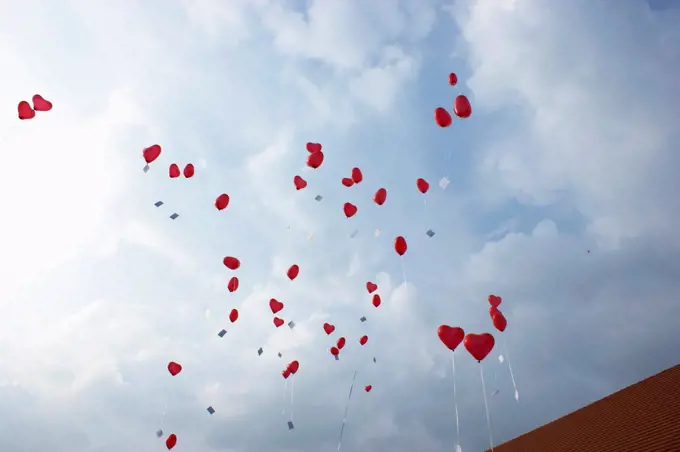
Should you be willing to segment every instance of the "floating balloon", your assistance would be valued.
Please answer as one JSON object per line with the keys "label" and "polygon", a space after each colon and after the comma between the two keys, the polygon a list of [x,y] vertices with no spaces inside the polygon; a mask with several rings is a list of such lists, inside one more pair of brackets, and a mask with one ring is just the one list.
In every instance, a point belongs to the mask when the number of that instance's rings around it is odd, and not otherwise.
{"label": "floating balloon", "polygon": [[293,180],[296,190],[300,190],[305,188],[308,184],[307,183],[301,176],[297,175],[295,175]]}
{"label": "floating balloon", "polygon": [[229,320],[233,323],[237,321],[239,317],[239,313],[237,309],[233,308],[229,315]]}
{"label": "floating balloon", "polygon": [[454,73],[450,73],[448,77],[448,79],[450,86],[454,86],[457,84],[458,80],[457,75]]}
{"label": "floating balloon", "polygon": [[369,385],[365,386],[365,392],[370,392],[372,389],[372,385]]}
{"label": "floating balloon", "polygon": [[429,184],[426,180],[422,178],[418,178],[416,182],[417,187],[420,192],[424,194],[426,194],[429,189],[430,185]]}
{"label": "floating balloon", "polygon": [[339,349],[337,347],[333,346],[330,349],[330,353],[334,356],[338,356],[339,354]]}
{"label": "floating balloon", "polygon": [[223,263],[225,266],[231,270],[236,270],[241,267],[239,266],[241,265],[239,259],[236,258],[231,256],[228,256],[223,259]]}
{"label": "floating balloon", "polygon": [[346,344],[346,339],[343,337],[341,337],[337,340],[336,345],[339,350],[341,350]]}
{"label": "floating balloon", "polygon": [[492,294],[488,296],[488,300],[489,304],[493,307],[498,307],[502,302],[502,298],[499,296],[497,296]]}
{"label": "floating balloon", "polygon": [[374,195],[373,200],[376,204],[381,206],[385,203],[387,194],[387,192],[385,188],[379,188]]}
{"label": "floating balloon", "polygon": [[178,363],[170,361],[167,367],[169,372],[172,376],[176,376],[178,374],[182,371],[182,366]]}
{"label": "floating balloon", "polygon": [[172,178],[178,178],[180,175],[180,170],[178,165],[174,163],[172,163],[169,167],[169,177]]}
{"label": "floating balloon", "polygon": [[458,95],[454,101],[454,114],[460,118],[466,118],[470,117],[472,111],[470,102],[466,96],[462,95]]}
{"label": "floating balloon", "polygon": [[354,181],[350,178],[349,178],[346,177],[341,180],[342,184],[346,187],[350,187],[354,185]]}
{"label": "floating balloon", "polygon": [[278,328],[278,327],[282,326],[285,322],[284,320],[278,317],[274,317],[273,320],[274,325]]}
{"label": "floating balloon", "polygon": [[160,155],[162,150],[160,145],[155,144],[151,146],[144,149],[142,153],[144,159],[147,164],[151,163],[157,159]]}
{"label": "floating balloon", "polygon": [[381,298],[379,294],[374,294],[372,299],[372,303],[376,308],[380,306],[381,302]]}
{"label": "floating balloon", "polygon": [[374,292],[374,291],[378,289],[378,285],[370,281],[366,283],[366,287],[369,294]]}
{"label": "floating balloon", "polygon": [[287,276],[291,281],[295,279],[299,274],[299,267],[297,264],[293,264],[287,271]]}
{"label": "floating balloon", "polygon": [[308,152],[313,153],[317,152],[321,152],[322,148],[322,145],[319,143],[315,143],[309,142],[306,144],[306,148]]}
{"label": "floating balloon", "polygon": [[455,350],[465,338],[465,334],[463,329],[458,327],[453,327],[446,325],[441,325],[438,329],[438,334],[439,338],[444,345],[452,351],[456,351]]}
{"label": "floating balloon", "polygon": [[335,330],[335,326],[331,324],[327,323],[324,323],[323,328],[327,335],[328,335],[332,334]]}
{"label": "floating balloon", "polygon": [[226,194],[223,193],[216,198],[215,203],[215,207],[219,210],[223,210],[228,206],[230,201],[230,197]]}
{"label": "floating balloon", "polygon": [[31,119],[35,117],[35,112],[28,102],[24,101],[20,101],[18,105],[18,116],[20,120],[26,120]]}
{"label": "floating balloon", "polygon": [[478,334],[467,333],[464,340],[464,345],[468,352],[480,363],[492,350],[495,344],[494,336],[488,333]]}
{"label": "floating balloon", "polygon": [[319,168],[322,164],[324,160],[324,156],[323,152],[320,151],[316,152],[310,153],[307,159],[307,165],[312,168],[315,169]]}
{"label": "floating balloon", "polygon": [[232,293],[236,291],[238,289],[239,285],[239,280],[238,278],[234,276],[229,281],[227,285],[228,290]]}
{"label": "floating balloon", "polygon": [[366,334],[359,339],[360,346],[361,344],[362,346],[366,344],[368,340],[368,336]]}
{"label": "floating balloon", "polygon": [[491,316],[492,318],[494,314],[495,315],[496,312],[499,312],[499,309],[495,306],[491,306],[489,309],[490,318]]}
{"label": "floating balloon", "polygon": [[292,374],[296,374],[296,373],[299,369],[299,362],[296,360],[295,360],[290,363],[289,364],[287,368],[290,372]]}
{"label": "floating balloon", "polygon": [[45,99],[39,94],[36,94],[32,97],[33,107],[34,111],[46,112],[51,110],[53,106],[51,102]]}
{"label": "floating balloon", "polygon": [[435,121],[440,127],[444,128],[449,127],[452,123],[452,118],[448,111],[441,107],[436,108],[434,113]]}
{"label": "floating balloon", "polygon": [[270,308],[273,314],[275,314],[279,312],[284,308],[284,304],[273,298],[271,298],[269,304]]}
{"label": "floating balloon", "polygon": [[343,207],[343,210],[346,217],[349,218],[353,216],[357,213],[358,210],[356,206],[348,202],[346,202]]}
{"label": "floating balloon", "polygon": [[174,448],[177,443],[177,436],[174,434],[170,434],[166,440],[166,446],[168,450],[170,450]]}
{"label": "floating balloon", "polygon": [[189,163],[184,167],[183,174],[185,178],[190,178],[194,176],[195,172],[195,168],[193,164]]}
{"label": "floating balloon", "polygon": [[408,247],[405,238],[401,236],[397,236],[399,237],[395,238],[394,247],[395,251],[401,256],[403,256],[406,252]]}
{"label": "floating balloon", "polygon": [[282,375],[286,380],[291,374],[290,369],[289,371],[287,367],[283,372],[282,370]]}
{"label": "floating balloon", "polygon": [[363,179],[363,175],[361,171],[358,167],[354,167],[351,172],[351,178],[352,180],[355,184],[359,184]]}
{"label": "floating balloon", "polygon": [[500,310],[497,310],[493,316],[492,314],[492,322],[494,326],[498,331],[503,332],[507,327],[507,320]]}

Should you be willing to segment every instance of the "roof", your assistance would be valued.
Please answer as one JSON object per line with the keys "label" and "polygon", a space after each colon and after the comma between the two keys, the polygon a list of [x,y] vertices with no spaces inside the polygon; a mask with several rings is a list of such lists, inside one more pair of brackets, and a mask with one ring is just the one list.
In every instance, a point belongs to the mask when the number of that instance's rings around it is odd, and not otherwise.
{"label": "roof", "polygon": [[494,452],[570,452],[576,450],[580,452],[665,452],[680,451],[680,364],[625,388],[554,421],[500,445],[494,447]]}

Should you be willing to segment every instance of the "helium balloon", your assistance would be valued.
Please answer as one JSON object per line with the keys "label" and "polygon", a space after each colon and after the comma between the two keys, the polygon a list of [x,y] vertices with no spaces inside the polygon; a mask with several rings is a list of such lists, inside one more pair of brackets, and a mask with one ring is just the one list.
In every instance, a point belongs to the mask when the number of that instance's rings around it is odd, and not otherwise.
{"label": "helium balloon", "polygon": [[240,268],[240,262],[237,258],[230,256],[228,256],[223,259],[223,264],[228,268],[231,270],[235,270],[239,268]]}
{"label": "helium balloon", "polygon": [[53,106],[51,102],[44,99],[40,94],[36,94],[32,97],[33,107],[34,111],[46,112],[51,110]]}
{"label": "helium balloon", "polygon": [[278,328],[284,324],[284,320],[278,317],[274,317],[273,320],[274,325]]}
{"label": "helium balloon", "polygon": [[346,202],[343,207],[344,214],[345,214],[347,218],[350,218],[356,214],[358,210],[356,206],[348,202]]}
{"label": "helium balloon", "polygon": [[398,236],[395,240],[394,244],[394,248],[397,253],[401,256],[402,256],[406,253],[407,249],[407,244],[405,238],[401,236]]}
{"label": "helium balloon", "polygon": [[322,145],[319,143],[313,143],[309,142],[306,144],[306,148],[309,153],[321,152],[322,148]]}
{"label": "helium balloon", "polygon": [[452,118],[448,111],[442,107],[438,107],[435,111],[434,115],[435,121],[440,127],[444,128],[449,127],[452,123]]}
{"label": "helium balloon", "polygon": [[454,114],[460,118],[466,118],[470,117],[472,111],[470,103],[466,96],[462,95],[458,95],[454,101]]}
{"label": "helium balloon", "polygon": [[174,163],[172,163],[169,167],[169,177],[172,178],[178,178],[180,175],[180,171],[178,165]]}
{"label": "helium balloon", "polygon": [[160,156],[161,152],[161,146],[156,144],[151,146],[144,149],[142,153],[146,163],[148,164],[154,161]]}
{"label": "helium balloon", "polygon": [[454,73],[450,73],[448,79],[450,86],[455,86],[457,83],[458,79],[456,74]]}
{"label": "helium balloon", "polygon": [[233,323],[237,321],[239,317],[239,313],[237,309],[233,308],[229,315],[229,320]]}
{"label": "helium balloon", "polygon": [[324,155],[323,152],[320,151],[316,152],[310,153],[307,159],[307,165],[312,168],[315,169],[319,168],[322,164],[324,159]]}
{"label": "helium balloon", "polygon": [[381,302],[381,298],[379,294],[374,294],[372,299],[372,303],[376,308],[380,306]]}
{"label": "helium balloon", "polygon": [[35,112],[28,102],[22,100],[18,105],[18,116],[20,120],[26,120],[31,119],[35,117]]}
{"label": "helium balloon", "polygon": [[234,292],[238,289],[239,285],[239,281],[237,277],[232,277],[229,281],[227,287],[229,292],[233,293]]}
{"label": "helium balloon", "polygon": [[373,200],[376,204],[381,206],[385,203],[386,199],[387,193],[386,189],[382,188],[379,188],[374,195]]}
{"label": "helium balloon", "polygon": [[297,264],[293,264],[288,270],[287,272],[287,276],[291,281],[295,279],[299,274],[299,267]]}
{"label": "helium balloon", "polygon": [[324,323],[323,328],[327,335],[329,335],[333,333],[335,329],[335,326],[331,324],[327,323]]}
{"label": "helium balloon", "polygon": [[216,198],[215,203],[215,207],[219,210],[223,210],[229,205],[230,199],[228,195],[223,193]]}
{"label": "helium balloon", "polygon": [[438,334],[439,338],[444,345],[452,351],[456,351],[455,350],[465,338],[465,334],[463,329],[458,327],[453,327],[446,325],[441,325],[438,329]]}
{"label": "helium balloon", "polygon": [[352,169],[351,173],[351,177],[352,181],[356,184],[359,184],[363,179],[363,175],[361,171],[358,167],[356,167]]}
{"label": "helium balloon", "polygon": [[416,182],[417,187],[420,192],[424,194],[426,194],[429,189],[430,185],[429,184],[426,180],[422,178],[418,178]]}
{"label": "helium balloon", "polygon": [[176,376],[178,374],[182,371],[182,366],[179,364],[175,362],[170,362],[167,367],[169,372],[172,376]]}
{"label": "helium balloon", "polygon": [[195,172],[195,168],[193,164],[190,163],[186,165],[183,171],[183,174],[185,178],[190,178],[194,176]]}
{"label": "helium balloon", "polygon": [[354,185],[354,181],[350,178],[349,178],[346,177],[341,180],[342,184],[346,187],[350,187]]}
{"label": "helium balloon", "polygon": [[369,294],[373,292],[378,289],[378,286],[372,282],[370,282],[370,281],[366,283],[366,287]]}
{"label": "helium balloon", "polygon": [[298,175],[296,175],[293,180],[296,190],[300,190],[303,189],[307,186],[307,182],[301,177]]}
{"label": "helium balloon", "polygon": [[500,310],[497,310],[495,314],[492,317],[492,322],[494,326],[498,331],[503,332],[507,327],[507,320]]}
{"label": "helium balloon", "polygon": [[279,312],[284,308],[284,304],[273,298],[271,298],[269,304],[270,308],[273,314],[275,314]]}
{"label": "helium balloon", "polygon": [[497,296],[492,294],[488,296],[488,301],[490,305],[494,307],[498,307],[502,302],[502,298],[499,296]]}
{"label": "helium balloon", "polygon": [[464,345],[468,352],[480,363],[492,350],[495,344],[495,339],[490,333],[476,334],[469,333],[465,336]]}

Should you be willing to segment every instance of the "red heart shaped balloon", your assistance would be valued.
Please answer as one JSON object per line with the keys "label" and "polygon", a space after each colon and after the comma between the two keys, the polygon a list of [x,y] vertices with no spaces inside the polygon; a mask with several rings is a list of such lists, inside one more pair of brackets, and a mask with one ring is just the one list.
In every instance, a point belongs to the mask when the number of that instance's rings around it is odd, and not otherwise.
{"label": "red heart shaped balloon", "polygon": [[169,372],[172,376],[176,376],[178,374],[182,371],[182,366],[179,364],[175,362],[170,362],[167,367]]}
{"label": "red heart shaped balloon", "polygon": [[426,180],[422,178],[418,178],[416,182],[418,190],[425,195],[429,189],[430,185],[429,184]]}
{"label": "red heart shaped balloon", "polygon": [[324,323],[323,328],[327,335],[328,335],[332,334],[335,330],[335,326],[331,324],[327,323]]}
{"label": "red heart shaped balloon", "polygon": [[359,340],[360,345],[365,345],[367,343],[368,339],[367,335],[363,335]]}
{"label": "red heart shaped balloon", "polygon": [[376,308],[380,306],[381,302],[381,298],[379,294],[374,294],[372,299],[372,303]]}
{"label": "red heart shaped balloon", "polygon": [[343,207],[344,214],[345,214],[348,219],[356,214],[358,210],[356,206],[348,202],[346,202]]}
{"label": "red heart shaped balloon", "polygon": [[295,279],[299,274],[299,267],[297,264],[293,264],[288,270],[287,272],[287,276],[291,281]]}
{"label": "red heart shaped balloon", "polygon": [[35,112],[28,102],[24,101],[21,101],[18,105],[18,116],[20,120],[24,120],[31,119],[35,117]]}
{"label": "red heart shaped balloon", "polygon": [[177,436],[174,434],[170,434],[166,440],[166,446],[168,450],[170,450],[175,447],[175,446],[177,443]]}
{"label": "red heart shaped balloon", "polygon": [[450,86],[455,86],[457,83],[458,79],[456,74],[454,73],[450,73],[448,78]]}
{"label": "red heart shaped balloon", "polygon": [[491,316],[492,318],[494,314],[500,310],[495,306],[491,306],[489,309],[490,318]]}
{"label": "red heart shaped balloon", "polygon": [[180,175],[180,170],[177,164],[173,163],[169,166],[169,177],[172,178],[178,178]]}
{"label": "red heart shaped balloon", "polygon": [[453,351],[457,348],[464,339],[465,338],[465,334],[463,329],[459,327],[453,327],[446,325],[441,325],[438,329],[438,334],[439,338],[444,345],[448,348]]}
{"label": "red heart shaped balloon", "polygon": [[373,200],[376,204],[381,206],[385,203],[386,199],[387,193],[386,189],[382,188],[379,188],[374,195]]}
{"label": "red heart shaped balloon", "polygon": [[306,186],[307,188],[307,182],[301,176],[297,175],[296,175],[293,180],[296,190],[300,190],[305,188]]}
{"label": "red heart shaped balloon", "polygon": [[406,252],[408,248],[407,245],[405,238],[401,236],[400,236],[395,239],[394,246],[396,252],[401,256],[403,256]]}
{"label": "red heart shaped balloon", "polygon": [[289,364],[287,368],[290,372],[291,374],[295,374],[298,371],[299,367],[299,362],[296,360],[295,360],[290,363]]}
{"label": "red heart shaped balloon", "polygon": [[357,184],[361,182],[363,179],[363,175],[361,171],[358,167],[356,167],[352,169],[351,174],[351,178],[353,182]]}
{"label": "red heart shaped balloon", "polygon": [[366,283],[366,287],[369,294],[373,292],[378,289],[378,285],[370,281]]}
{"label": "red heart shaped balloon", "polygon": [[53,106],[51,102],[46,100],[39,94],[35,94],[32,98],[33,105],[33,109],[36,111],[46,112],[51,110]]}
{"label": "red heart shaped balloon", "polygon": [[193,164],[190,163],[186,165],[183,171],[183,174],[185,178],[190,178],[194,176],[195,172],[195,168]]}
{"label": "red heart shaped balloon", "polygon": [[466,118],[470,117],[472,111],[470,102],[466,96],[462,95],[458,95],[454,101],[454,114],[460,118]]}
{"label": "red heart shaped balloon", "polygon": [[330,348],[330,353],[334,356],[338,356],[339,354],[339,349],[336,347],[334,346]]}
{"label": "red heart shaped balloon", "polygon": [[339,350],[340,350],[344,347],[346,343],[346,339],[344,337],[340,337],[337,341],[336,345]]}
{"label": "red heart shaped balloon", "polygon": [[495,314],[492,317],[492,322],[494,326],[498,331],[503,332],[507,327],[507,320],[504,316],[500,310],[497,310]]}
{"label": "red heart shaped balloon", "polygon": [[284,324],[284,320],[278,317],[274,317],[273,320],[274,325],[278,328]]}
{"label": "red heart shaped balloon", "polygon": [[143,157],[147,164],[151,163],[157,159],[160,155],[162,150],[160,145],[155,144],[147,148],[143,149]]}
{"label": "red heart shaped balloon", "polygon": [[434,113],[435,121],[440,127],[444,128],[449,127],[452,123],[452,118],[448,111],[441,107],[436,108]]}
{"label": "red heart shaped balloon", "polygon": [[215,203],[215,207],[219,210],[223,210],[228,206],[230,201],[230,197],[226,194],[223,193],[217,197]]}
{"label": "red heart shaped balloon", "polygon": [[488,301],[490,305],[494,307],[498,307],[502,302],[502,298],[499,296],[497,296],[492,294],[488,296]]}
{"label": "red heart shaped balloon", "polygon": [[472,334],[470,333],[465,336],[464,345],[467,350],[479,363],[491,352],[495,344],[494,336],[488,333],[478,334]]}
{"label": "red heart shaped balloon", "polygon": [[306,144],[306,148],[308,152],[312,153],[319,152],[322,150],[322,145],[319,143],[315,143],[309,142]]}
{"label": "red heart shaped balloon", "polygon": [[287,367],[283,372],[282,370],[282,375],[286,380],[291,374],[291,372],[290,372]]}
{"label": "red heart shaped balloon", "polygon": [[270,308],[273,314],[274,313],[275,314],[279,312],[284,308],[284,304],[273,298],[271,298],[269,304]]}
{"label": "red heart shaped balloon", "polygon": [[341,180],[341,181],[344,186],[349,187],[353,186],[354,185],[354,181],[350,178],[346,178],[346,177]]}
{"label": "red heart shaped balloon", "polygon": [[237,277],[232,277],[229,281],[227,285],[228,290],[232,293],[236,291],[238,289],[239,285],[239,281]]}
{"label": "red heart shaped balloon", "polygon": [[240,263],[239,259],[236,258],[231,256],[228,256],[223,259],[223,264],[228,268],[231,270],[235,270],[239,268],[240,268]]}
{"label": "red heart shaped balloon", "polygon": [[368,386],[364,386],[366,387],[364,388],[366,392],[370,392],[372,389],[372,385],[366,385]]}
{"label": "red heart shaped balloon", "polygon": [[318,152],[314,152],[308,155],[307,161],[307,165],[312,168],[315,169],[319,168],[322,164],[324,160],[324,156],[323,152],[319,151]]}
{"label": "red heart shaped balloon", "polygon": [[237,309],[233,308],[229,315],[229,320],[233,323],[237,321],[239,317],[239,313]]}

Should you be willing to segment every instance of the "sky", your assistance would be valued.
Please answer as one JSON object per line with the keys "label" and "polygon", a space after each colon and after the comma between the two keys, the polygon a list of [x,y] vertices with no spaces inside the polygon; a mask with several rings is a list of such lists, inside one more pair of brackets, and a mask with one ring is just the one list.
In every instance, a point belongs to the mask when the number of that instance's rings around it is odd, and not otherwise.
{"label": "sky", "polygon": [[[493,332],[486,299],[490,292],[501,296],[509,326],[483,364],[493,444],[503,442],[677,363],[680,271],[679,129],[680,9],[670,1],[620,1],[458,0],[452,3],[429,0],[237,0],[1,1],[0,6],[0,131],[2,228],[0,247],[0,451],[100,452],[166,450],[156,431],[178,434],[178,452],[335,452],[352,377],[357,370],[341,450],[442,451],[480,451],[490,446],[479,365],[460,347],[456,352],[456,398],[451,353],[437,340],[438,325],[460,326],[467,332]],[[450,106],[459,93],[472,102],[473,115],[443,130],[433,123],[433,109]],[[53,110],[19,122],[15,105],[37,93],[54,102]],[[305,142],[322,142],[326,161],[317,171],[305,166]],[[229,294],[223,256],[240,257],[239,290]],[[275,329],[267,303],[272,296],[287,305],[280,315],[297,326]],[[167,167],[171,163],[197,165],[194,178],[169,179]],[[158,142],[163,154],[145,175],[141,149]],[[355,165],[363,170],[364,182],[348,190],[339,183]],[[300,371],[285,388],[280,372],[293,359],[300,361]],[[364,285],[376,281],[384,304],[374,309]],[[349,341],[336,362],[327,351],[340,334]],[[410,248],[402,260],[392,250],[397,235],[405,236]],[[389,190],[385,206],[375,206],[370,199],[379,186]],[[516,402],[507,362],[499,363],[500,354],[510,358],[520,398]],[[215,196],[224,192],[232,198],[226,211],[214,209]],[[359,214],[348,220],[341,213],[344,201],[356,203]],[[296,173],[308,180],[308,188],[296,192],[291,181]],[[425,198],[415,189],[418,176],[432,183]],[[300,265],[300,276],[291,283],[284,274],[292,263]],[[167,373],[169,360],[185,366],[175,378]],[[322,332],[324,321],[337,325],[333,337]],[[233,307],[241,312],[236,324],[226,318]],[[448,86],[448,72],[458,73],[458,86]],[[445,175],[452,182],[444,191],[436,184]],[[370,336],[366,347],[356,344],[362,334]],[[461,418],[457,439],[454,407]],[[292,410],[296,429],[287,431]]]}

